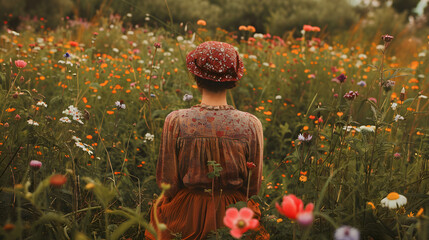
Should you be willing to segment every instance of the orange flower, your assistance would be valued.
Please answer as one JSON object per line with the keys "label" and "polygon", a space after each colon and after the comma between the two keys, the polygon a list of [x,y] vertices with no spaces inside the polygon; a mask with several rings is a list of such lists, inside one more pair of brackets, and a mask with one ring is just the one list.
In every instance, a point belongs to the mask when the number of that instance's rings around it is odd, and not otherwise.
{"label": "orange flower", "polygon": [[250,25],[248,26],[247,27],[247,31],[252,32],[252,33],[255,32],[256,32],[256,31],[255,27],[254,27]]}
{"label": "orange flower", "polygon": [[204,26],[206,26],[206,21],[201,19],[197,21],[197,25]]}
{"label": "orange flower", "polygon": [[342,112],[337,112],[337,114],[339,117],[343,116],[344,113]]}
{"label": "orange flower", "polygon": [[246,26],[242,25],[240,26],[239,27],[239,31],[247,31],[248,29]]}
{"label": "orange flower", "polygon": [[107,111],[107,114],[111,115],[114,114],[114,111]]}
{"label": "orange flower", "polygon": [[9,108],[4,111],[8,112],[12,112],[16,110],[15,108]]}
{"label": "orange flower", "polygon": [[66,183],[67,179],[67,177],[61,174],[58,174],[51,176],[50,181],[50,185],[56,187],[60,187]]}

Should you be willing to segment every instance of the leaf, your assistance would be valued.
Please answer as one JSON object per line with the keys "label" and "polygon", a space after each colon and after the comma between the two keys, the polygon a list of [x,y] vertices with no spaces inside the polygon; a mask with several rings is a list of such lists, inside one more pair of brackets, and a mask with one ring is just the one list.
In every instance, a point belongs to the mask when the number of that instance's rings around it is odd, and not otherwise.
{"label": "leaf", "polygon": [[111,239],[116,240],[114,239],[119,239],[129,228],[138,223],[133,219],[129,220],[128,220],[120,224],[116,229],[111,235]]}
{"label": "leaf", "polygon": [[100,89],[101,87],[99,83],[92,82],[94,83],[90,83],[89,86],[90,87],[97,89]]}
{"label": "leaf", "polygon": [[403,103],[404,104],[414,101],[414,98],[410,98],[406,99]]}

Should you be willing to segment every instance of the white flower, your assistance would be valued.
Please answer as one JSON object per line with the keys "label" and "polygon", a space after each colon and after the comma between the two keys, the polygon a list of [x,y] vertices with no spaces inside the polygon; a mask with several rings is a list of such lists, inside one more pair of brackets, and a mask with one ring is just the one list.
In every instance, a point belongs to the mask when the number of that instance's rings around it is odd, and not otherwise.
{"label": "white flower", "polygon": [[252,36],[256,39],[262,39],[263,38],[263,34],[261,33],[256,33]]}
{"label": "white flower", "polygon": [[387,207],[390,209],[396,209],[401,207],[407,203],[407,199],[406,197],[395,192],[391,192],[386,197],[381,200],[381,204],[383,207]]}
{"label": "white flower", "polygon": [[429,98],[425,95],[419,95],[418,99],[419,98],[426,99]]}
{"label": "white flower", "polygon": [[391,108],[393,109],[391,110],[396,110],[398,105],[397,103],[392,103]]}
{"label": "white flower", "polygon": [[425,75],[424,74],[420,74],[416,77],[421,78],[425,78]]}
{"label": "white flower", "polygon": [[67,123],[71,123],[71,120],[67,117],[63,117],[59,119],[60,122]]}
{"label": "white flower", "polygon": [[377,45],[376,48],[377,50],[382,51],[384,50],[384,45]]}
{"label": "white flower", "polygon": [[360,232],[355,228],[348,226],[342,226],[335,231],[334,239],[337,240],[359,240],[360,238]]}
{"label": "white flower", "polygon": [[70,105],[67,109],[62,112],[63,114],[71,116],[73,120],[74,120],[80,123],[80,124],[84,124],[81,119],[83,118],[83,114],[79,111],[77,107],[75,107],[72,105]]}
{"label": "white flower", "polygon": [[31,119],[27,120],[27,122],[29,125],[38,126],[40,126],[38,125],[40,124],[35,121]]}
{"label": "white flower", "polygon": [[255,55],[249,55],[248,58],[254,60],[258,59],[257,58],[257,56]]}
{"label": "white flower", "polygon": [[35,105],[40,106],[42,106],[46,108],[47,108],[47,104],[45,102],[41,101],[40,101]]}
{"label": "white flower", "polygon": [[116,53],[120,52],[119,51],[119,49],[115,48],[113,48],[112,51]]}
{"label": "white flower", "polygon": [[146,143],[148,141],[153,141],[154,139],[154,135],[149,133],[146,133],[144,139],[144,141],[142,142]]}
{"label": "white flower", "polygon": [[115,105],[119,111],[119,109],[125,109],[126,107],[126,105],[125,104],[120,102],[121,101],[117,101],[116,100]]}
{"label": "white flower", "polygon": [[191,101],[193,99],[193,95],[189,94],[185,94],[183,97],[183,101]]}
{"label": "white flower", "polygon": [[72,139],[77,142],[80,142],[81,140],[81,139],[75,136],[72,136]]}
{"label": "white flower", "polygon": [[265,62],[264,62],[261,64],[267,67],[269,66],[269,63]]}
{"label": "white flower", "polygon": [[417,55],[420,57],[425,57],[426,55],[426,53],[425,52],[421,52]]}
{"label": "white flower", "polygon": [[182,41],[185,39],[181,36],[178,36],[177,39],[177,41],[181,42]]}
{"label": "white flower", "polygon": [[404,120],[404,117],[398,114],[394,117],[395,122],[398,122],[400,120]]}
{"label": "white flower", "polygon": [[299,134],[298,136],[298,140],[306,142],[310,141],[312,138],[312,136],[307,133],[303,133],[305,134]]}
{"label": "white flower", "polygon": [[281,95],[277,95],[276,94],[275,99],[278,100],[282,99],[282,96]]}
{"label": "white flower", "polygon": [[357,129],[353,126],[345,126],[344,125],[343,130],[348,132],[352,130],[353,130]]}
{"label": "white flower", "polygon": [[371,125],[373,126],[360,126],[360,127],[356,129],[356,131],[361,132],[361,131],[364,132],[375,132],[375,126]]}
{"label": "white flower", "polygon": [[364,54],[360,54],[357,56],[361,59],[366,59],[367,57],[368,56]]}

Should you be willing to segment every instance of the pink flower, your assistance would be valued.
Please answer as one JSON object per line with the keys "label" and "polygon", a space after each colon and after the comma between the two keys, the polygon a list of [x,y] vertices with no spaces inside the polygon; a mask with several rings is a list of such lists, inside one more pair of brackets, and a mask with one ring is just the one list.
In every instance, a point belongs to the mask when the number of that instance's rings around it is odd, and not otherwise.
{"label": "pink flower", "polygon": [[304,205],[301,199],[297,198],[295,195],[291,194],[290,195],[284,196],[282,201],[281,206],[277,203],[276,202],[276,207],[279,212],[280,213],[285,216],[293,220],[295,220],[299,219],[298,223],[302,221],[303,226],[304,225],[309,225],[310,220],[312,223],[312,212],[314,208],[314,204],[312,203],[307,204],[307,205],[304,210]]}
{"label": "pink flower", "polygon": [[36,171],[37,170],[39,170],[42,166],[42,162],[41,162],[37,160],[31,160],[29,164],[32,169]]}
{"label": "pink flower", "polygon": [[304,31],[309,32],[307,31],[312,31],[313,29],[314,28],[310,25],[304,25],[303,28]]}
{"label": "pink flower", "polygon": [[24,68],[27,64],[25,61],[21,60],[16,60],[15,63],[16,67],[20,68]]}
{"label": "pink flower", "polygon": [[231,229],[230,233],[233,237],[238,239],[239,238],[248,230],[257,228],[259,226],[259,222],[257,219],[253,219],[254,212],[249,208],[245,207],[240,209],[240,211],[239,211],[235,208],[230,208],[226,210],[226,214],[223,220],[225,225]]}

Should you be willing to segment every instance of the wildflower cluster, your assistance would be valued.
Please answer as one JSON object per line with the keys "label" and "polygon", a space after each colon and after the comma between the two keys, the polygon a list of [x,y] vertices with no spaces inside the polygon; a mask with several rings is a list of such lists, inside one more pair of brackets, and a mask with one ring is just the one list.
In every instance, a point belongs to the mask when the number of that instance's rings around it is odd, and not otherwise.
{"label": "wildflower cluster", "polygon": [[[73,120],[74,120],[81,124],[84,124],[82,120],[80,119],[83,119],[83,115],[81,111],[76,107],[72,105],[70,105],[67,109],[62,112],[63,114],[71,116]],[[61,118],[60,121],[64,122],[68,122],[68,120],[64,118]]]}
{"label": "wildflower cluster", "polygon": [[75,136],[72,136],[72,139],[75,141],[75,145],[80,148],[85,152],[89,154],[90,155],[94,154],[93,153],[92,149],[93,150],[92,146],[89,145],[85,143],[81,142],[81,139]]}

